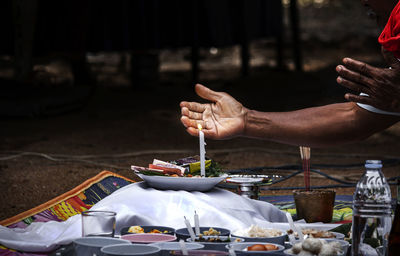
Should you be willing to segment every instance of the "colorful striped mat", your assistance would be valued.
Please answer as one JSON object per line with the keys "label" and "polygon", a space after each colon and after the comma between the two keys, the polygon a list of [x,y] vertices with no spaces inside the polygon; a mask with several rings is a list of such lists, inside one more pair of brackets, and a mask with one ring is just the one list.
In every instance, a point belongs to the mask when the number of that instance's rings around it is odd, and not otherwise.
{"label": "colorful striped mat", "polygon": [[[134,182],[133,180],[127,178],[109,171],[103,171],[92,178],[89,179],[73,189],[51,200],[34,208],[10,218],[0,221],[0,225],[12,228],[18,227],[20,228],[24,228],[34,222],[60,221],[64,221],[73,216],[91,208],[95,204],[118,189]],[[48,255],[46,254],[35,254],[18,252],[0,245],[0,256],[4,255],[11,256],[19,256]]]}
{"label": "colorful striped mat", "polygon": [[[352,221],[352,205],[353,195],[336,195],[333,215],[332,220],[333,223],[346,223]],[[288,212],[292,214],[296,219],[296,208],[294,203],[294,199],[292,195],[274,195],[272,196],[260,196],[260,200],[268,202],[275,205],[280,209]]]}

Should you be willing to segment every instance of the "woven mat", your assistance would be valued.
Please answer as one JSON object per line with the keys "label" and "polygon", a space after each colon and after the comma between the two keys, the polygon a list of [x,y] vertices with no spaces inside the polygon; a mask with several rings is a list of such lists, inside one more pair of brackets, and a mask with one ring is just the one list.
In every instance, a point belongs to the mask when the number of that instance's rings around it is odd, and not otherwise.
{"label": "woven mat", "polygon": [[[8,219],[0,221],[0,225],[1,225],[11,228],[25,228],[34,222],[60,221],[64,221],[73,216],[91,208],[95,204],[118,189],[134,182],[134,181],[109,171],[102,171],[101,173],[87,180],[78,186],[71,190],[43,204]],[[0,245],[0,256],[3,255],[13,256],[22,255],[26,256],[31,255],[47,255],[45,254],[30,254],[17,252]]]}
{"label": "woven mat", "polygon": [[[353,195],[336,195],[333,215],[332,220],[333,223],[346,223],[352,221],[352,205]],[[272,196],[260,196],[260,200],[266,201],[276,206],[280,209],[288,212],[292,214],[296,219],[296,208],[294,203],[294,199],[292,195],[274,195]]]}

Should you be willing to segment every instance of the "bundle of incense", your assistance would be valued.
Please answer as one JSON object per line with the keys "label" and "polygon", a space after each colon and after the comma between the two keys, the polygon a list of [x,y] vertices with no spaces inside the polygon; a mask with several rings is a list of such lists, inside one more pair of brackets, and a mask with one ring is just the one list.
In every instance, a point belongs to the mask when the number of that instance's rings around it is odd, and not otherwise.
{"label": "bundle of incense", "polygon": [[310,190],[310,149],[311,148],[307,147],[300,146],[300,152],[302,161],[302,165],[304,173],[304,180],[306,192]]}

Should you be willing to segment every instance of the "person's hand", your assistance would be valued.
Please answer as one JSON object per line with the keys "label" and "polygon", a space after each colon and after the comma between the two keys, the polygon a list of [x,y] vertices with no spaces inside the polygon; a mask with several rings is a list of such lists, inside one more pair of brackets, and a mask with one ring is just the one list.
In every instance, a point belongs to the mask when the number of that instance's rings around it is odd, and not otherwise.
{"label": "person's hand", "polygon": [[206,137],[214,139],[226,139],[240,135],[244,132],[245,122],[245,118],[247,111],[245,107],[228,94],[224,92],[216,92],[200,84],[196,84],[195,89],[196,93],[202,98],[211,102],[202,104],[195,102],[188,102],[184,101],[180,103],[182,118],[181,116],[181,121],[184,125],[188,133],[194,136],[198,136],[198,125],[200,124]]}
{"label": "person's hand", "polygon": [[365,93],[370,96],[362,96],[349,93],[345,94],[345,98],[349,101],[370,105],[382,110],[394,112],[400,112],[400,63],[398,59],[394,57],[392,53],[387,51],[382,48],[382,53],[387,63],[392,68],[380,68],[372,66],[360,61],[354,60],[350,58],[344,58],[343,61],[344,65],[337,65],[336,70],[339,74],[337,81],[340,85],[344,86],[358,93]]}

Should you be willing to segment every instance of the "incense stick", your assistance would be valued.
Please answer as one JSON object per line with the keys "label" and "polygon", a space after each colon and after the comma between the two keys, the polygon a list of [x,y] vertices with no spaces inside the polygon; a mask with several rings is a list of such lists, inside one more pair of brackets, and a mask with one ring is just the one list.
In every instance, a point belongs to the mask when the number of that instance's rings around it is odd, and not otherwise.
{"label": "incense stick", "polygon": [[310,149],[311,148],[307,147],[300,146],[300,153],[302,161],[302,166],[304,174],[304,179],[305,187],[306,191],[310,191]]}

